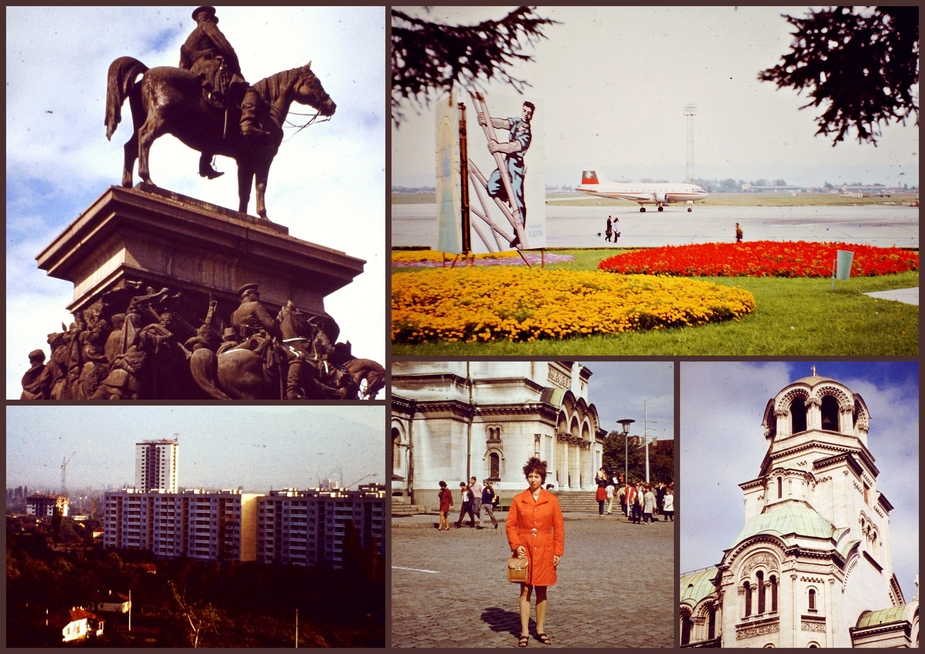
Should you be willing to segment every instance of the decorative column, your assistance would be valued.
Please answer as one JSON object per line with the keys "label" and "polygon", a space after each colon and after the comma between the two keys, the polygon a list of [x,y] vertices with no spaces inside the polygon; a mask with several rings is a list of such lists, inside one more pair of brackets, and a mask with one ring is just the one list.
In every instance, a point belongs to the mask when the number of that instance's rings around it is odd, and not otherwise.
{"label": "decorative column", "polygon": [[777,433],[779,438],[783,439],[792,435],[792,423],[790,419],[790,413],[788,409],[781,408],[774,411],[774,415],[777,420]]}
{"label": "decorative column", "polygon": [[818,430],[822,428],[821,407],[821,401],[817,396],[807,397],[804,403],[807,414],[807,430]]}

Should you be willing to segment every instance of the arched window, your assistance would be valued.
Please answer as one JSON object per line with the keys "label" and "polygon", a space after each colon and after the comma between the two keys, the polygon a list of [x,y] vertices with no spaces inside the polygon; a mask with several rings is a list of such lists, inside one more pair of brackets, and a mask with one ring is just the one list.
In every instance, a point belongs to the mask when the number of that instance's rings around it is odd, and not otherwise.
{"label": "arched window", "polygon": [[816,593],[815,589],[809,589],[808,594],[808,611],[816,611]]}
{"label": "arched window", "polygon": [[715,638],[716,614],[716,610],[715,606],[710,606],[709,610],[708,619],[708,639],[711,640]]}
{"label": "arched window", "polygon": [[682,614],[681,645],[686,645],[690,643],[692,627],[692,623],[690,615],[686,613]]}
{"label": "arched window", "polygon": [[400,431],[396,428],[392,428],[391,432],[392,442],[393,470],[400,470],[401,466]]}
{"label": "arched window", "polygon": [[791,404],[790,410],[792,422],[792,433],[795,434],[801,432],[806,431],[807,427],[806,414],[806,407],[803,399],[799,398],[795,398]]}
{"label": "arched window", "polygon": [[747,580],[744,584],[744,589],[745,611],[744,613],[745,617],[749,617],[751,614],[751,599],[752,601],[751,592],[751,585]]}
{"label": "arched window", "polygon": [[757,611],[759,615],[765,613],[765,589],[763,581],[763,572],[759,571],[757,573],[757,603],[758,607]]}
{"label": "arched window", "polygon": [[772,575],[769,579],[770,584],[771,596],[771,612],[777,612],[778,608],[778,584],[776,576]]}
{"label": "arched window", "polygon": [[822,430],[839,431],[839,405],[837,400],[834,396],[826,395],[822,400],[821,406],[822,422]]}
{"label": "arched window", "polygon": [[489,460],[490,478],[493,480],[500,480],[500,455],[496,452],[491,452],[489,455]]}
{"label": "arched window", "polygon": [[778,477],[777,480],[777,493],[778,499],[782,499],[782,477]]}

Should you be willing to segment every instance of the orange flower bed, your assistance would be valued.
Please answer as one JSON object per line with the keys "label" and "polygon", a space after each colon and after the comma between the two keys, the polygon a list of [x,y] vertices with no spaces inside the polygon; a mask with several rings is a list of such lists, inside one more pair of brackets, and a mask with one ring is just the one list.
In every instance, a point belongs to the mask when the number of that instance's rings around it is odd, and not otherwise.
{"label": "orange flower bed", "polygon": [[851,274],[855,276],[878,276],[918,270],[919,253],[899,248],[883,248],[865,245],[838,243],[756,241],[743,243],[714,243],[671,246],[642,250],[616,255],[600,262],[599,270],[613,273],[683,276],[831,277],[837,249],[854,252]]}
{"label": "orange flower bed", "polygon": [[575,336],[616,333],[696,325],[736,319],[755,310],[754,295],[743,289],[694,280],[610,275],[595,271],[545,270],[516,268],[470,268],[442,269],[393,274],[391,301],[392,316],[391,335],[394,343],[421,343],[434,341],[465,342],[484,342],[503,340],[532,342],[538,339],[560,339]]}

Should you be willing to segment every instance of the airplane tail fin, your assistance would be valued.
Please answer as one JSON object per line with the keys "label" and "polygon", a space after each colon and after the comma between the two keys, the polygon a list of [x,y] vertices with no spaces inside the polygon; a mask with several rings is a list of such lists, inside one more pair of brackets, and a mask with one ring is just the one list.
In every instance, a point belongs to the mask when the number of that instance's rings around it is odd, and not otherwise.
{"label": "airplane tail fin", "polygon": [[597,176],[596,171],[583,171],[581,184],[598,184],[599,182]]}

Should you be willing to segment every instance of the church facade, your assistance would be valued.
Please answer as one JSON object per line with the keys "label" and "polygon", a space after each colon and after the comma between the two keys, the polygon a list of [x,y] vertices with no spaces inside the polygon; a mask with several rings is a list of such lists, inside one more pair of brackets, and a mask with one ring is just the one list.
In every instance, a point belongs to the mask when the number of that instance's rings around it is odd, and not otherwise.
{"label": "church facade", "polygon": [[596,407],[588,401],[588,386],[592,371],[578,363],[566,361],[401,361],[392,363],[392,500],[428,505],[435,504],[440,481],[446,481],[451,490],[458,491],[458,483],[474,476],[480,481],[490,479],[503,501],[526,488],[522,467],[530,457],[537,456],[548,463],[547,484],[553,483],[559,491],[595,489],[595,474],[602,464],[605,431],[601,429]]}
{"label": "church facade", "polygon": [[756,478],[740,484],[745,500],[745,524],[715,567],[680,576],[680,613],[681,647],[919,647],[918,592],[907,602],[894,573],[890,545],[890,501],[877,490],[878,471],[868,441],[870,414],[862,397],[835,380],[819,376],[814,375],[790,383],[768,402],[762,420],[768,449]]}

